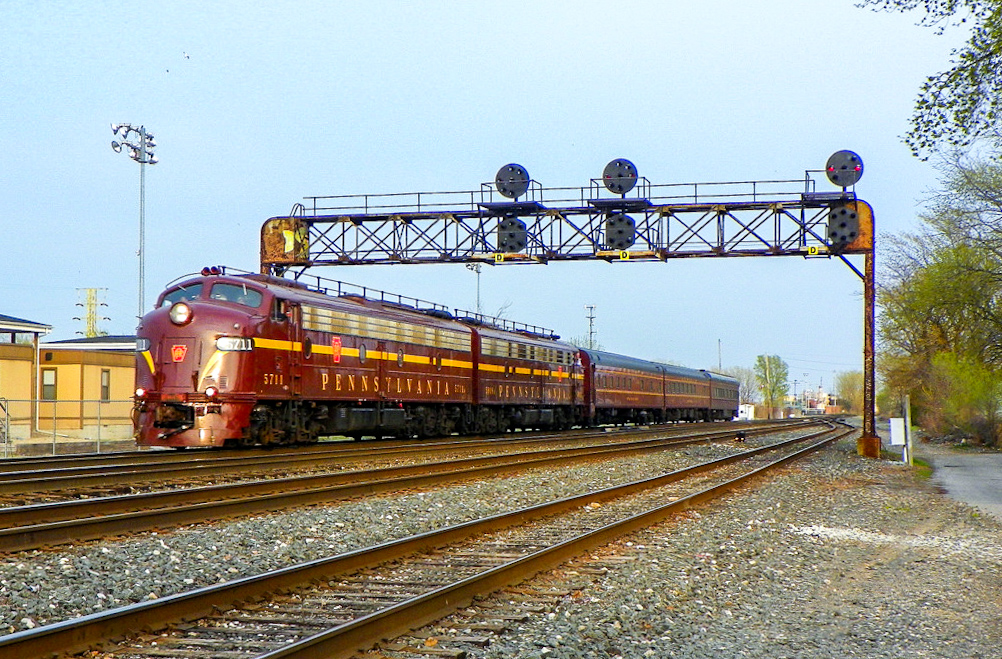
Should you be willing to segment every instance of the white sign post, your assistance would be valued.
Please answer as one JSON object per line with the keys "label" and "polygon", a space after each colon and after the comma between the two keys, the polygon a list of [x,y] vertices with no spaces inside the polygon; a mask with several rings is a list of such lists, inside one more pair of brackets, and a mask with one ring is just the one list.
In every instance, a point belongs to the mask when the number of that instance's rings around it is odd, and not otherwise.
{"label": "white sign post", "polygon": [[909,460],[906,432],[905,418],[896,417],[890,419],[890,430],[891,440],[890,442],[892,446],[902,446],[902,462],[908,462]]}
{"label": "white sign post", "polygon": [[906,443],[907,461],[910,466],[914,466],[912,446],[911,418],[910,395],[905,395],[905,429]]}

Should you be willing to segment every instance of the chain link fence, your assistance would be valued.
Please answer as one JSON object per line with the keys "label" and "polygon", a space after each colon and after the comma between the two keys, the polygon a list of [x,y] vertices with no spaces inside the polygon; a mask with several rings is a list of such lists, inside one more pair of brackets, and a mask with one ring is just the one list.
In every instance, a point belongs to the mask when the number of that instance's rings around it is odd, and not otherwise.
{"label": "chain link fence", "polygon": [[0,399],[0,448],[4,457],[25,454],[100,452],[104,450],[122,450],[132,442],[133,430],[131,414],[133,403],[132,399],[65,399],[55,400],[33,399]]}

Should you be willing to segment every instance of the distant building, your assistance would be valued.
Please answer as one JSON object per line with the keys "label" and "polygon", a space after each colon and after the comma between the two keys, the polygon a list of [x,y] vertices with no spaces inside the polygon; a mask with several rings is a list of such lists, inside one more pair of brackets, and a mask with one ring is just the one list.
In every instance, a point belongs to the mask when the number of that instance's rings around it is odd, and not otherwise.
{"label": "distant building", "polygon": [[12,421],[19,422],[18,426],[35,418],[37,413],[36,395],[38,374],[36,366],[39,337],[52,331],[52,326],[44,324],[0,314],[0,442],[7,450],[13,431]]}
{"label": "distant building", "polygon": [[0,443],[4,454],[29,452],[33,444],[91,444],[77,450],[92,450],[100,442],[131,442],[132,429],[131,414],[135,359],[135,336],[108,336],[40,343],[39,337],[51,331],[51,326],[0,315]]}

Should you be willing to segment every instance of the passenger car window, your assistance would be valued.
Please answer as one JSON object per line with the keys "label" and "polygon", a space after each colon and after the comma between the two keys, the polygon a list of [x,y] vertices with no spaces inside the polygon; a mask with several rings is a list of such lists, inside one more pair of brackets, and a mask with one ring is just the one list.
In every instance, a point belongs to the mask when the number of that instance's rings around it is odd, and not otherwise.
{"label": "passenger car window", "polygon": [[164,295],[161,307],[167,307],[172,306],[175,302],[195,300],[200,297],[203,287],[201,283],[197,283],[184,287],[180,287],[170,291]]}
{"label": "passenger car window", "polygon": [[261,292],[244,284],[219,283],[215,283],[212,287],[210,294],[210,299],[237,303],[253,308],[258,308],[263,300],[263,296]]}

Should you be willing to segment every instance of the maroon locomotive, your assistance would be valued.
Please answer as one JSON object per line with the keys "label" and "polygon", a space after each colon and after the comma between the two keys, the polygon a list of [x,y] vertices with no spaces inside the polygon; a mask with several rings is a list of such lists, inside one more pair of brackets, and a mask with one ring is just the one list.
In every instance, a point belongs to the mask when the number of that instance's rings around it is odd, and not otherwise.
{"label": "maroon locomotive", "polygon": [[323,436],[425,436],[499,432],[520,428],[563,428],[609,423],[731,419],[737,413],[738,382],[724,376],[574,347],[540,328],[453,314],[436,305],[362,289],[347,291],[342,283],[319,280],[314,288],[293,280],[258,274],[229,274],[222,268],[206,268],[201,274],[168,286],[156,308],[142,319],[137,332],[137,368],[134,418],[137,444],[163,447],[308,444]]}

